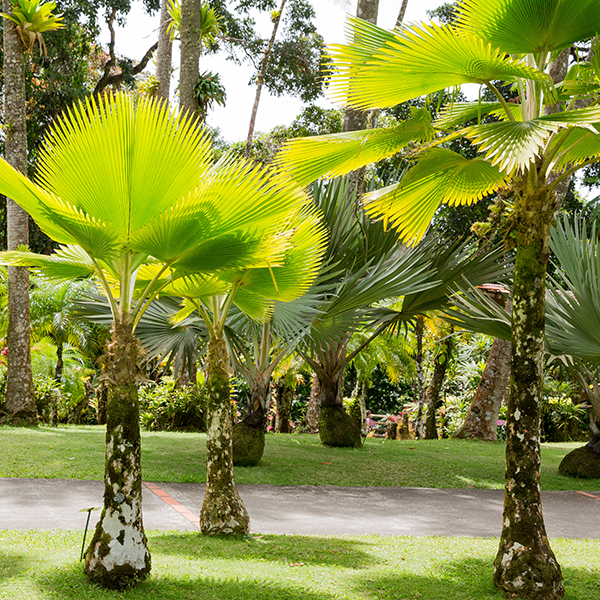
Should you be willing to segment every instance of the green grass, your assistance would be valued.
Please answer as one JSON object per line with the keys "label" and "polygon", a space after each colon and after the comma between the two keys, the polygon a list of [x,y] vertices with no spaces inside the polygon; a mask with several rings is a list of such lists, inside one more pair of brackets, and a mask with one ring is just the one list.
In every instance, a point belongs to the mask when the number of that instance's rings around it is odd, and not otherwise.
{"label": "green grass", "polygon": [[[136,588],[120,593],[100,589],[86,582],[78,561],[81,541],[81,531],[0,531],[0,599],[55,600],[113,599],[208,600],[359,600],[502,600],[502,595],[492,585],[492,564],[498,545],[497,539],[388,537],[368,536],[353,537],[257,536],[247,540],[206,538],[194,533],[156,532],[148,536],[154,566],[151,577]],[[562,566],[565,578],[566,600],[594,600],[600,597],[600,567],[596,558],[600,553],[600,540],[552,540],[553,547]]]}
{"label": "green grass", "polygon": [[[504,484],[504,444],[461,440],[395,441],[368,438],[364,447],[356,449],[328,448],[320,444],[318,435],[267,435],[265,455],[257,467],[236,467],[236,481],[240,483],[288,485],[293,484],[367,486],[387,486],[502,489]],[[102,480],[104,465],[104,431],[102,427],[55,427],[22,428],[0,427],[0,477],[33,477]],[[143,478],[149,481],[178,482],[205,482],[205,434],[144,432],[143,437]],[[560,476],[557,472],[559,462],[567,453],[582,443],[543,444],[542,451],[542,488],[546,490],[567,490],[596,491],[600,489],[600,480],[579,480]]]}

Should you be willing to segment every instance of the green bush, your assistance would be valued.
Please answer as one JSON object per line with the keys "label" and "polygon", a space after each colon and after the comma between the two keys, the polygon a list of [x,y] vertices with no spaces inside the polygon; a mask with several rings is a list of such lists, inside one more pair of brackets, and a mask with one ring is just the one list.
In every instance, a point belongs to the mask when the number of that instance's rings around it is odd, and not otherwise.
{"label": "green bush", "polygon": [[141,387],[139,395],[140,401],[140,421],[142,426],[148,430],[163,431],[205,431],[206,394],[204,388],[199,389],[194,386],[188,386],[177,389],[175,379],[171,377],[164,377],[159,384],[151,382]]}

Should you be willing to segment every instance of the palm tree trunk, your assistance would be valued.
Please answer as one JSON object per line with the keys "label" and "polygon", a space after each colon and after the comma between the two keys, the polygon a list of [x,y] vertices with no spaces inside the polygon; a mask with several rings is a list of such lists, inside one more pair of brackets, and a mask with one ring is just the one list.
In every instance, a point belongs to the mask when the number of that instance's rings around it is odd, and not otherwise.
{"label": "palm tree trunk", "polygon": [[179,92],[180,108],[189,110],[191,114],[195,114],[198,109],[198,101],[194,94],[194,87],[199,79],[199,62],[201,51],[199,34],[200,30],[200,0],[181,0],[180,62],[180,73]]}
{"label": "palm tree trunk", "polygon": [[333,446],[348,447],[352,446],[357,447],[361,445],[361,438],[360,423],[356,423],[346,411],[343,405],[344,377],[344,367],[340,367],[341,361],[345,358],[347,343],[330,344],[321,354],[320,359],[322,366],[317,372],[320,384],[320,405],[319,432],[322,444]]}
{"label": "palm tree trunk", "polygon": [[478,439],[486,441],[495,441],[497,437],[497,421],[503,400],[507,393],[510,381],[511,342],[499,338],[495,338],[490,350],[484,371],[464,422],[455,437],[463,439]]}
{"label": "palm tree trunk", "polygon": [[172,58],[172,44],[167,29],[170,19],[168,8],[170,0],[161,0],[160,17],[159,36],[157,54],[156,78],[158,83],[157,96],[167,102],[169,101]]}
{"label": "palm tree trunk", "polygon": [[112,341],[108,348],[108,356],[105,380],[108,386],[108,395],[106,411],[106,455],[104,507],[85,558],[85,572],[92,581],[108,588],[121,589],[146,578],[150,572],[151,562],[142,520],[141,440],[139,421],[138,386],[140,378],[139,366],[141,355],[139,344],[134,336],[131,324],[125,321],[113,324]]}
{"label": "palm tree trunk", "polygon": [[292,405],[294,396],[295,388],[286,381],[286,377],[278,380],[275,386],[276,406],[276,414],[275,431],[278,433],[292,433],[291,423]]}
{"label": "palm tree trunk", "polygon": [[517,250],[514,272],[512,323],[512,349],[510,391],[507,409],[505,484],[503,526],[499,549],[494,565],[494,584],[511,595],[524,598],[544,600],[562,598],[564,594],[561,570],[548,542],[542,512],[540,480],[540,428],[543,373],[546,263],[548,256],[548,243],[554,207],[554,198],[543,188],[534,192],[524,191],[516,194],[514,221],[517,239]]}
{"label": "palm tree trunk", "polygon": [[[35,421],[36,415],[31,364],[30,345],[29,280],[28,269],[21,267],[8,267],[8,294],[7,373],[5,412],[19,420],[26,422]],[[26,97],[24,48],[16,33],[14,25],[5,19],[3,36],[4,50],[4,111],[5,157],[6,161],[21,172],[27,175]],[[19,245],[27,245],[29,241],[29,215],[11,199],[7,198],[7,250],[16,250]],[[3,0],[3,11],[8,14],[12,14],[12,1]]]}
{"label": "palm tree trunk", "polygon": [[308,408],[307,406],[306,422],[311,433],[316,433],[318,429],[318,425],[320,416],[320,385],[319,378],[314,373],[311,387]]}
{"label": "palm tree trunk", "polygon": [[207,423],[207,476],[206,491],[200,515],[200,529],[206,535],[226,535],[247,534],[249,530],[249,516],[237,491],[234,478],[232,454],[232,418],[230,398],[229,369],[229,358],[225,341],[221,333],[211,336],[208,347],[208,369],[207,386],[208,390]]}
{"label": "palm tree trunk", "polygon": [[270,57],[283,11],[287,0],[282,0],[278,13],[273,19],[273,28],[272,33],[264,53],[257,79],[257,85],[255,99],[251,115],[245,151],[244,155],[247,160],[250,157],[257,114],[262,89],[267,70]]}
{"label": "palm tree trunk", "polygon": [[247,382],[250,386],[247,407],[247,413],[243,420],[233,426],[233,464],[247,466],[257,464],[263,456],[265,444],[265,432],[267,425],[267,415],[270,399],[270,375],[259,374],[252,382]]}

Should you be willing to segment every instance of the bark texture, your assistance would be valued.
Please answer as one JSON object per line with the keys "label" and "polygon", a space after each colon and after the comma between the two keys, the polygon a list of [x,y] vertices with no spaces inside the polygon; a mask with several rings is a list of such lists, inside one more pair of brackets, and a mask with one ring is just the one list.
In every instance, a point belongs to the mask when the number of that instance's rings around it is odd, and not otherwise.
{"label": "bark texture", "polygon": [[249,516],[239,495],[235,483],[233,469],[232,430],[232,416],[230,399],[229,368],[229,359],[225,339],[220,335],[211,337],[208,347],[208,372],[207,385],[208,391],[207,414],[207,480],[205,496],[200,515],[200,528],[204,535],[228,535],[249,534]]}
{"label": "bark texture", "polygon": [[167,29],[170,19],[168,8],[170,0],[161,0],[159,35],[157,54],[156,78],[158,83],[157,96],[167,102],[169,101],[172,58],[172,44]]}
{"label": "bark texture", "polygon": [[275,431],[278,433],[292,433],[291,418],[293,401],[295,390],[294,386],[289,384],[285,377],[277,381],[275,385],[276,412]]}
{"label": "bark texture", "polygon": [[199,79],[199,62],[201,51],[199,35],[200,29],[200,0],[181,0],[180,57],[180,69],[179,96],[180,108],[194,114],[197,112],[199,104],[194,94],[194,87]]}
{"label": "bark texture", "polygon": [[508,390],[510,381],[511,342],[496,337],[492,344],[485,368],[465,420],[455,437],[465,439],[478,439],[486,441],[497,441],[497,421],[503,400]]}
{"label": "bark texture", "polygon": [[516,184],[514,224],[517,242],[514,277],[512,321],[512,347],[510,391],[507,409],[505,485],[503,527],[498,554],[494,563],[494,584],[505,591],[508,597],[546,600],[564,597],[561,569],[548,543],[542,512],[540,480],[540,430],[543,366],[545,306],[545,283],[550,227],[554,210],[554,197],[544,188],[519,190]]}
{"label": "bark texture", "polygon": [[340,365],[346,354],[347,343],[339,343],[330,345],[320,353],[320,359],[323,367],[317,370],[320,387],[320,403],[319,432],[322,443],[326,445],[346,447],[351,446],[361,446],[360,428],[345,410],[343,404],[344,376],[344,367]]}
{"label": "bark texture", "polygon": [[310,394],[309,403],[306,416],[306,422],[310,432],[312,433],[316,433],[318,429],[320,413],[320,383],[316,373],[313,377]]}
{"label": "bark texture", "polygon": [[141,356],[140,348],[129,323],[123,322],[114,325],[108,352],[106,372],[104,377],[108,390],[106,413],[106,450],[104,507],[85,558],[85,574],[94,582],[106,588],[122,589],[146,578],[150,572],[151,562],[142,520],[141,440],[139,422],[138,386],[141,376],[139,365]]}
{"label": "bark texture", "polygon": [[265,444],[265,432],[267,424],[267,415],[270,399],[270,377],[260,375],[248,384],[250,385],[247,407],[247,413],[243,420],[233,426],[233,465],[249,466],[257,464],[263,456]]}
{"label": "bark texture", "polygon": [[436,414],[441,402],[440,396],[449,360],[453,346],[453,338],[450,336],[440,342],[440,346],[434,360],[434,366],[432,378],[428,387],[425,393],[425,403],[427,408],[424,437],[426,439],[438,439],[438,433],[436,423]]}
{"label": "bark texture", "polygon": [[[18,421],[30,422],[35,420],[36,416],[31,365],[30,344],[29,275],[28,269],[21,267],[8,267],[8,295],[7,368],[6,398],[4,411]],[[22,173],[27,174],[26,100],[24,47],[17,34],[14,26],[5,19],[3,36],[4,54],[4,106],[5,158],[7,162]],[[7,197],[7,250],[16,250],[19,245],[27,245],[29,241],[29,215],[11,199]],[[3,9],[5,13],[12,14],[12,1],[3,0]]]}
{"label": "bark texture", "polygon": [[418,317],[415,326],[416,346],[417,346],[415,359],[417,376],[417,413],[415,423],[415,435],[416,439],[421,439],[424,435],[424,426],[423,417],[425,402],[425,388],[424,381],[423,358],[423,335],[424,323],[422,317]]}

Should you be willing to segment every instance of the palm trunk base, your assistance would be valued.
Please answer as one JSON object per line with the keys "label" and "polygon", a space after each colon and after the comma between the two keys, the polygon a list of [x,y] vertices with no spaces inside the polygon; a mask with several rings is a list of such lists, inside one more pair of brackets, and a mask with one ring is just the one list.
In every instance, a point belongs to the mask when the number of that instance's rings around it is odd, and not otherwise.
{"label": "palm trunk base", "polygon": [[343,407],[335,406],[322,406],[319,421],[319,432],[321,441],[324,445],[342,447],[359,447],[362,445],[360,425],[345,411]]}
{"label": "palm trunk base", "polygon": [[140,349],[128,323],[118,323],[113,327],[112,340],[108,350],[107,371],[105,377],[108,389],[107,408],[104,507],[91,542],[86,553],[84,571],[90,580],[104,587],[112,589],[123,589],[145,579],[150,572],[151,562],[142,520],[141,437],[139,423],[138,389]]}
{"label": "palm trunk base", "polygon": [[233,449],[233,464],[236,466],[252,466],[257,464],[261,459],[263,455],[265,446],[265,432],[263,427],[253,427],[242,421],[233,426],[233,433],[232,437]]}
{"label": "palm trunk base", "polygon": [[560,567],[551,549],[545,536],[541,537],[538,544],[532,548],[527,548],[515,542],[511,544],[502,536],[499,553],[494,564],[494,584],[505,592],[507,598],[515,598],[531,600],[552,600],[563,598],[565,593]]}
{"label": "palm trunk base", "polygon": [[558,471],[560,475],[580,478],[600,478],[600,454],[593,450],[589,443],[588,445],[575,449],[564,457],[559,466]]}

